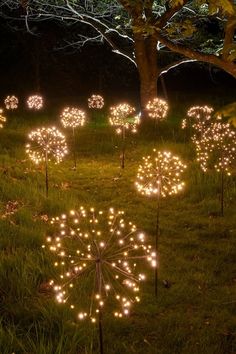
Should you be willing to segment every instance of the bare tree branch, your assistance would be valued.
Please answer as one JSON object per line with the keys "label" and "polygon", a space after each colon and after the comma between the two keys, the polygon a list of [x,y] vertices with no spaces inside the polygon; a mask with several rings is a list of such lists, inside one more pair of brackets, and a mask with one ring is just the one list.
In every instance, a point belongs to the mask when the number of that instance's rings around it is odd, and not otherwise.
{"label": "bare tree branch", "polygon": [[192,49],[181,44],[177,44],[163,36],[159,33],[157,33],[157,36],[158,40],[172,51],[183,55],[191,59],[195,59],[195,60],[204,62],[209,63],[224,69],[227,72],[236,78],[236,65],[232,62],[223,59],[215,55],[211,54],[205,54],[201,52]]}

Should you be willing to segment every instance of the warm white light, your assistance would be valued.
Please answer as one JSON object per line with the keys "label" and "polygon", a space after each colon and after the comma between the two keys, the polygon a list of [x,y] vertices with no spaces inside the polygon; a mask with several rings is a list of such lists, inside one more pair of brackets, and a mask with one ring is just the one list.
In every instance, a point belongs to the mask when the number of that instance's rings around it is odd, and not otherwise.
{"label": "warm white light", "polygon": [[72,107],[66,107],[62,112],[60,116],[61,120],[62,123],[64,127],[68,127],[75,128],[79,126],[83,126],[85,122],[86,118],[85,112],[78,108]]}
{"label": "warm white light", "polygon": [[6,122],[6,118],[3,114],[3,109],[0,108],[0,128],[3,128],[4,123]]}
{"label": "warm white light", "polygon": [[88,99],[88,107],[92,109],[102,109],[104,105],[104,100],[102,96],[100,95],[94,94],[89,98]]}
{"label": "warm white light", "polygon": [[8,95],[4,101],[6,109],[9,110],[13,110],[18,108],[18,104],[19,102],[17,97],[13,95]]}
{"label": "warm white light", "polygon": [[206,172],[209,167],[214,168],[219,172],[223,171],[230,175],[233,167],[233,162],[236,158],[236,134],[234,129],[232,129],[229,123],[223,123],[219,115],[215,120],[211,122],[207,128],[206,128],[199,137],[195,133],[192,139],[196,147],[197,159],[203,171]]}
{"label": "warm white light", "polygon": [[152,156],[143,157],[143,163],[139,166],[138,171],[136,183],[137,190],[141,193],[145,195],[151,196],[156,194],[162,197],[165,197],[169,195],[176,194],[183,188],[184,184],[181,180],[181,175],[186,167],[177,156],[173,156],[171,152],[163,151],[156,151],[154,148]]}
{"label": "warm white light", "polygon": [[38,110],[42,109],[43,105],[43,100],[42,96],[37,95],[34,95],[30,96],[27,100],[27,104],[29,109],[33,109]]}
{"label": "warm white light", "polygon": [[[139,282],[145,279],[145,275],[139,273],[143,268],[145,259],[151,266],[156,259],[156,253],[150,251],[151,246],[146,243],[146,238],[143,233],[139,233],[135,225],[131,222],[126,222],[123,211],[117,211],[112,208],[106,212],[98,211],[93,208],[87,209],[80,207],[78,211],[74,210],[66,215],[64,214],[60,217],[52,218],[51,225],[55,228],[53,236],[47,237],[47,243],[49,248],[59,260],[55,269],[59,272],[57,281],[53,282],[55,295],[58,302],[63,303],[66,301],[78,312],[78,318],[82,320],[89,317],[93,323],[101,308],[105,307],[107,298],[110,297],[117,303],[120,308],[119,314],[124,314],[128,315],[132,303],[139,300],[136,293],[139,289]],[[71,230],[63,235],[61,233],[62,225],[65,230]],[[101,234],[97,233],[101,230],[105,238],[101,240]],[[60,260],[63,252],[63,266]],[[117,237],[117,231],[119,231],[119,240]],[[112,229],[110,224],[112,219]],[[73,222],[77,219],[77,223]]]}
{"label": "warm white light", "polygon": [[187,112],[187,117],[182,120],[182,124],[181,125],[182,129],[188,128],[192,128],[196,130],[194,131],[199,133],[197,134],[201,134],[204,131],[205,127],[209,124],[212,118],[212,114],[214,110],[212,107],[206,105],[204,106],[192,106]]}
{"label": "warm white light", "polygon": [[157,97],[147,103],[146,108],[149,117],[158,120],[156,121],[161,121],[165,119],[167,115],[168,109],[169,109],[168,105],[166,101]]}
{"label": "warm white light", "polygon": [[111,107],[110,110],[110,115],[109,120],[110,124],[116,127],[116,131],[118,134],[122,133],[123,129],[127,130],[131,130],[131,132],[136,133],[137,131],[137,126],[140,122],[140,117],[134,114],[135,110],[135,108],[126,103],[124,103]]}
{"label": "warm white light", "polygon": [[68,152],[66,143],[64,135],[60,131],[54,127],[47,128],[43,127],[31,132],[28,137],[32,143],[26,144],[26,152],[29,156],[31,160],[37,164],[46,159],[50,160],[54,159],[56,163],[60,162]]}

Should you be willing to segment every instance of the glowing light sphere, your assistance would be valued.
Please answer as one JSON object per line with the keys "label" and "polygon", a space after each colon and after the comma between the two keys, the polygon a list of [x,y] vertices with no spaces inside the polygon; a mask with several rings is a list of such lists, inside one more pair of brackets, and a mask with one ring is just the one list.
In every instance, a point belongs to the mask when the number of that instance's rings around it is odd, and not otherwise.
{"label": "glowing light sphere", "polygon": [[212,118],[212,112],[215,110],[211,107],[206,105],[204,106],[192,106],[187,112],[187,118],[182,119],[182,129],[184,129],[188,127],[189,126],[194,128],[194,129],[200,133],[204,130],[205,126],[209,125],[210,121]]}
{"label": "glowing light sphere", "polygon": [[167,115],[168,109],[169,109],[168,105],[166,101],[157,97],[150,101],[149,101],[146,107],[147,112],[149,117],[158,120],[156,121],[161,121],[165,119]]}
{"label": "glowing light sphere", "polygon": [[86,118],[85,112],[77,108],[73,107],[66,107],[62,112],[60,116],[61,120],[62,123],[64,127],[68,127],[75,128],[79,126],[83,126],[85,124]]}
{"label": "glowing light sphere", "polygon": [[58,279],[50,282],[53,287],[57,303],[68,303],[71,309],[76,310],[80,320],[89,319],[96,323],[97,316],[105,308],[109,311],[113,311],[114,317],[122,317],[129,314],[132,303],[140,301],[139,292],[139,283],[145,279],[143,272],[144,265],[143,261],[147,260],[154,268],[156,264],[156,255],[146,240],[146,236],[137,230],[136,226],[131,222],[125,220],[124,211],[117,211],[112,208],[105,212],[97,211],[93,208],[87,209],[80,207],[78,211],[71,210],[69,214],[64,214],[51,220],[52,230],[51,235],[47,237],[47,243],[50,251],[54,252],[56,260],[54,264],[58,272]]}
{"label": "glowing light sphere", "polygon": [[43,100],[42,96],[37,95],[33,95],[29,97],[27,101],[28,108],[31,109],[38,110],[42,109],[43,105]]}
{"label": "glowing light sphere", "polygon": [[137,126],[140,122],[140,117],[136,115],[137,116],[134,115],[135,109],[135,108],[126,103],[122,103],[117,105],[110,108],[110,115],[109,120],[110,124],[116,127],[116,131],[118,134],[122,133],[122,130],[131,130],[131,132],[136,133],[137,131]]}
{"label": "glowing light sphere", "polygon": [[13,95],[12,96],[8,95],[4,101],[6,109],[9,110],[13,110],[18,108],[18,104],[19,102],[17,97]]}
{"label": "glowing light sphere", "polygon": [[223,171],[230,176],[233,162],[236,158],[236,135],[235,130],[232,129],[229,123],[223,123],[220,116],[218,116],[216,121],[211,123],[207,129],[205,130],[200,139],[193,138],[196,147],[197,159],[203,171],[206,172],[209,167],[213,167],[219,172]]}
{"label": "glowing light sphere", "polygon": [[64,157],[68,152],[67,145],[64,135],[60,131],[54,127],[47,128],[43,127],[38,129],[31,132],[28,137],[32,142],[26,145],[26,152],[29,156],[32,161],[38,164],[46,159],[50,161],[50,160],[54,159],[56,163],[61,162]]}
{"label": "glowing light sphere", "polygon": [[3,114],[3,109],[0,108],[0,128],[3,128],[4,123],[6,122],[6,118]]}
{"label": "glowing light sphere", "polygon": [[154,148],[153,152],[153,156],[143,157],[143,164],[140,165],[138,169],[137,179],[135,184],[139,192],[144,195],[150,196],[155,194],[164,197],[175,194],[182,190],[184,186],[184,182],[181,181],[181,175],[186,167],[177,156],[173,156],[171,152],[161,151],[156,151]]}
{"label": "glowing light sphere", "polygon": [[211,119],[211,115],[214,110],[211,106],[204,105],[206,106],[193,106],[189,109],[187,113],[188,117],[189,117],[193,118],[197,120],[201,120],[202,121]]}
{"label": "glowing light sphere", "polygon": [[92,96],[88,98],[88,107],[92,109],[102,109],[104,106],[104,99],[101,95],[93,94],[94,95],[90,95]]}

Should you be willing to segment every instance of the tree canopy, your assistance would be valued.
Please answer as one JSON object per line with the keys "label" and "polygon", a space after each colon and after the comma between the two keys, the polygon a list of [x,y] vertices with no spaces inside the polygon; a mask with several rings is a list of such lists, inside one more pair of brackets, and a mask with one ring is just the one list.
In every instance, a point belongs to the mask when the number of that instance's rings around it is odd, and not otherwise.
{"label": "tree canopy", "polygon": [[4,0],[1,6],[1,11],[3,15],[18,14],[24,19],[30,32],[29,20],[36,21],[58,19],[66,25],[70,25],[73,31],[73,26],[79,23],[85,25],[80,27],[80,32],[72,34],[70,44],[82,46],[89,41],[98,42],[106,41],[111,46],[113,51],[124,56],[136,65],[134,46],[135,36],[142,36],[144,40],[151,36],[155,38],[157,51],[171,51],[179,54],[183,57],[205,61],[221,67],[236,77],[236,70],[233,62],[236,58],[236,44],[233,39],[236,25],[235,7],[232,0],[212,0],[208,1],[200,0],[160,0],[86,0],[82,1],[74,0]]}
{"label": "tree canopy", "polygon": [[[32,31],[30,21],[59,20],[66,26],[70,26],[71,37],[67,45],[83,46],[90,41],[97,42],[107,42],[114,52],[126,58],[138,68],[143,103],[151,96],[155,95],[157,77],[171,68],[188,61],[200,61],[212,64],[221,68],[236,78],[236,45],[234,36],[236,25],[236,15],[233,0],[108,0],[4,0],[1,6],[1,14],[5,16],[20,16],[24,21],[28,31]],[[166,58],[164,68],[161,62],[163,54]]]}

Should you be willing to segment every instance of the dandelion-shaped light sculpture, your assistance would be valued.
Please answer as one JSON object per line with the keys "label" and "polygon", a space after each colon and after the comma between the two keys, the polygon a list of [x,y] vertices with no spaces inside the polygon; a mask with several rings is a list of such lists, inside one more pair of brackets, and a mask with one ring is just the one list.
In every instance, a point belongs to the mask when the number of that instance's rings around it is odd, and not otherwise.
{"label": "dandelion-shaped light sculpture", "polygon": [[140,122],[140,118],[139,116],[135,116],[134,111],[135,113],[135,108],[126,103],[124,103],[111,107],[110,110],[110,114],[109,121],[111,125],[116,127],[116,130],[117,134],[121,134],[122,138],[122,145],[121,164],[121,168],[124,168],[125,154],[125,139],[126,133],[125,135],[126,130],[130,130],[133,134],[137,132],[137,126]]}
{"label": "dandelion-shaped light sculpture", "polygon": [[[158,248],[158,242],[160,234],[159,220],[160,210],[160,199],[172,195],[179,193],[184,187],[184,183],[181,179],[181,175],[186,167],[178,157],[169,152],[156,151],[154,148],[153,152],[153,156],[143,157],[143,163],[139,165],[136,182],[135,184],[137,189],[142,195],[151,196],[156,196],[157,200],[156,234],[155,235],[155,250],[157,254]],[[157,295],[157,282],[158,278],[157,267],[155,270],[155,295]]]}
{"label": "dandelion-shaped light sculpture", "polygon": [[29,109],[39,110],[42,109],[43,105],[43,100],[42,96],[38,95],[34,95],[30,96],[27,100],[27,104]]}
{"label": "dandelion-shaped light sculpture", "polygon": [[148,112],[148,116],[151,118],[155,119],[157,122],[160,121],[164,120],[166,118],[169,107],[166,101],[157,97],[152,100],[148,102],[146,108]]}
{"label": "dandelion-shaped light sculpture", "polygon": [[209,168],[215,168],[218,173],[219,171],[221,175],[220,212],[221,216],[225,215],[224,214],[224,175],[231,175],[231,171],[236,159],[236,135],[235,130],[232,129],[229,123],[223,123],[219,115],[216,120],[210,124],[206,130],[202,134],[200,139],[194,139],[195,147],[196,145],[197,161],[199,162],[202,169],[205,173]]}
{"label": "dandelion-shaped light sculpture", "polygon": [[37,164],[44,162],[45,166],[45,177],[46,197],[48,197],[48,162],[52,160],[56,163],[60,163],[64,157],[68,152],[67,146],[64,135],[60,131],[54,127],[47,128],[43,127],[38,129],[31,132],[28,136],[31,142],[26,145],[26,152],[34,163]]}
{"label": "dandelion-shaped light sculpture", "polygon": [[62,215],[51,220],[52,227],[51,235],[47,237],[47,244],[56,257],[55,266],[58,270],[58,279],[50,282],[54,290],[57,302],[62,303],[68,303],[71,309],[76,311],[79,320],[89,319],[93,323],[98,322],[100,345],[100,352],[103,353],[102,316],[105,310],[110,311],[112,307],[115,318],[127,316],[133,303],[140,301],[139,294],[139,283],[145,279],[143,272],[144,265],[143,261],[146,260],[156,267],[156,254],[152,251],[151,246],[147,244],[145,235],[137,230],[136,226],[131,222],[126,221],[124,211],[116,211],[112,208],[105,212],[92,209],[81,208],[77,211],[72,210],[68,215]]}
{"label": "dandelion-shaped light sculpture", "polygon": [[76,169],[76,145],[75,132],[75,128],[79,127],[84,125],[86,121],[86,117],[85,112],[77,108],[73,107],[66,107],[62,112],[60,116],[62,125],[66,128],[68,128],[66,127],[72,128],[73,136],[73,144],[74,164],[74,169]]}
{"label": "dandelion-shaped light sculpture", "polygon": [[90,95],[92,96],[88,98],[88,107],[92,109],[102,109],[104,106],[104,99],[101,95],[93,94],[94,95]]}
{"label": "dandelion-shaped light sculpture", "polygon": [[157,97],[148,102],[146,106],[146,109],[149,117],[155,120],[155,123],[156,129],[159,123],[159,122],[163,121],[166,119],[169,107],[166,101]]}
{"label": "dandelion-shaped light sculpture", "polygon": [[97,124],[99,116],[102,114],[97,112],[101,111],[104,106],[104,98],[100,95],[96,94],[92,94],[88,99],[88,106],[91,111],[92,111],[91,116],[92,114],[92,120]]}
{"label": "dandelion-shaped light sculpture", "polygon": [[6,122],[6,118],[3,114],[3,109],[0,108],[0,128],[3,128],[4,123]]}
{"label": "dandelion-shaped light sculpture", "polygon": [[8,95],[5,99],[4,101],[6,109],[9,110],[14,110],[18,108],[18,104],[19,102],[17,97],[13,95],[12,96]]}
{"label": "dandelion-shaped light sculpture", "polygon": [[206,106],[192,106],[187,112],[187,117],[182,120],[181,127],[183,129],[187,129],[191,132],[193,127],[195,133],[193,139],[197,139],[203,134],[204,130],[208,127],[211,122],[212,118],[212,114],[214,110],[211,106],[210,106],[204,105]]}

